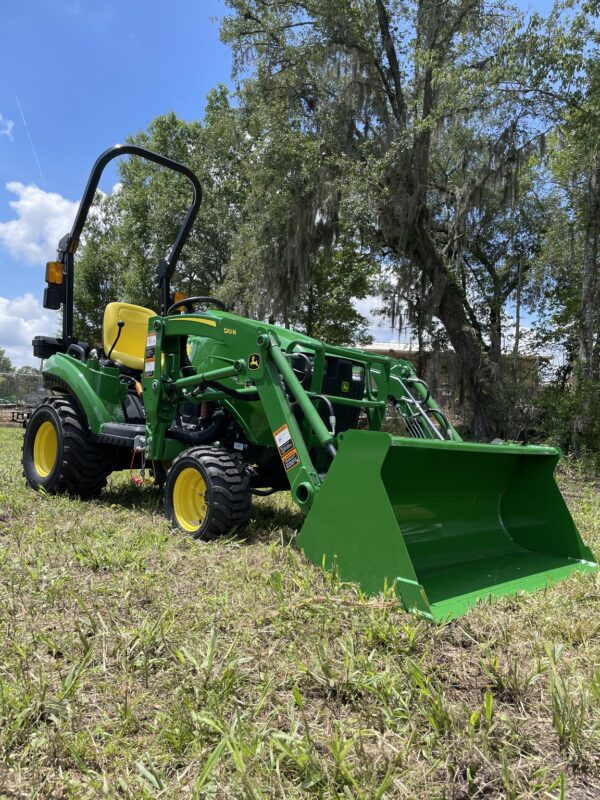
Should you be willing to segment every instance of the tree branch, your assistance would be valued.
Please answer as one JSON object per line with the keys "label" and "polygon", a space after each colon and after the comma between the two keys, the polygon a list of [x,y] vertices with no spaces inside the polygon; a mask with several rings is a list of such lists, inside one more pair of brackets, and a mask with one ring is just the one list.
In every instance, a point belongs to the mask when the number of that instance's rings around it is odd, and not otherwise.
{"label": "tree branch", "polygon": [[407,110],[403,92],[400,68],[398,59],[390,29],[389,15],[384,0],[376,0],[382,45],[386,54],[391,75],[394,87],[393,93],[389,94],[398,122],[404,127],[406,123],[406,116]]}

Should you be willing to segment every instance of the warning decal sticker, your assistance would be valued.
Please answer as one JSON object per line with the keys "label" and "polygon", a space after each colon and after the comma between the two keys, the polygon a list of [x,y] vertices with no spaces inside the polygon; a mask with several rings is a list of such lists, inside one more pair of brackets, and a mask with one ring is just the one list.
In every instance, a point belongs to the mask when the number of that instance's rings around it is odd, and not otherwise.
{"label": "warning decal sticker", "polygon": [[294,467],[299,464],[299,458],[296,450],[294,448],[290,453],[283,457],[282,456],[283,465],[286,471],[290,470]]}
{"label": "warning decal sticker", "polygon": [[290,433],[288,425],[284,425],[273,433],[274,437],[284,468],[288,471],[300,463],[299,458]]}
{"label": "warning decal sticker", "polygon": [[146,339],[145,358],[145,368],[144,372],[146,376],[154,374],[155,368],[156,336],[155,334],[149,334]]}
{"label": "warning decal sticker", "polygon": [[287,425],[285,425],[273,433],[279,451],[282,456],[294,448],[293,442]]}

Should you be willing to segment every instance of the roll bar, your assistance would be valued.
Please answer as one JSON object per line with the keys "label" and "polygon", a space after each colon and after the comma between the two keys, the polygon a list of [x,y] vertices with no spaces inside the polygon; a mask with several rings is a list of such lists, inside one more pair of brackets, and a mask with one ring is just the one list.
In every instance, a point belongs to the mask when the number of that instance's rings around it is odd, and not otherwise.
{"label": "roll bar", "polygon": [[64,266],[64,279],[63,290],[59,299],[49,288],[44,293],[44,306],[48,308],[58,308],[61,301],[63,305],[63,324],[62,331],[65,349],[73,342],[73,301],[74,257],[102,174],[107,164],[115,158],[125,155],[134,155],[155,163],[184,175],[193,186],[193,199],[186,216],[179,230],[175,241],[167,258],[162,260],[156,267],[156,277],[161,293],[161,313],[165,315],[170,302],[170,281],[183,247],[188,237],[202,201],[202,187],[196,175],[186,166],[140,146],[127,144],[114,146],[101,154],[94,164],[75,218],[71,231],[60,240],[58,247],[58,259]]}

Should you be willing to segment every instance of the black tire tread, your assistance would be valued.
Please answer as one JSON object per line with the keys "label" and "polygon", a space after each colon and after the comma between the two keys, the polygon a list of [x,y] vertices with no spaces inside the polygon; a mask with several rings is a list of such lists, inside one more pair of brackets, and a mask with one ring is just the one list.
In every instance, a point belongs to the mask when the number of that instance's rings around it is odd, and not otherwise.
{"label": "black tire tread", "polygon": [[[86,421],[74,399],[67,395],[57,395],[47,398],[37,407],[36,411],[44,406],[50,406],[59,417],[63,438],[62,455],[58,472],[53,477],[50,485],[42,487],[50,494],[67,493],[86,499],[96,497],[106,485],[108,476],[113,469],[114,455],[112,448],[95,442],[92,438]],[[23,459],[25,456],[25,437],[23,445]]]}
{"label": "black tire tread", "polygon": [[[183,459],[192,458],[201,463],[209,478],[211,497],[211,507],[209,523],[207,529],[191,536],[198,539],[211,540],[224,536],[234,529],[241,530],[247,523],[250,515],[251,501],[250,475],[241,457],[226,449],[209,446],[196,446],[183,451],[173,462],[171,470]],[[169,490],[165,494],[165,511],[168,517],[172,519],[169,510]]]}

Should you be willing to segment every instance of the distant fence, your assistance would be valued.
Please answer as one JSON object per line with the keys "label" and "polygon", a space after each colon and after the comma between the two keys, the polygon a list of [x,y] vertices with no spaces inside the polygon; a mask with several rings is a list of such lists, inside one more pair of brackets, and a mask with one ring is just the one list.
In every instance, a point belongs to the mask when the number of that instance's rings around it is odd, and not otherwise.
{"label": "distant fence", "polygon": [[41,374],[33,374],[15,372],[11,373],[0,373],[0,407],[30,406],[37,405],[40,401],[48,392],[44,389]]}

